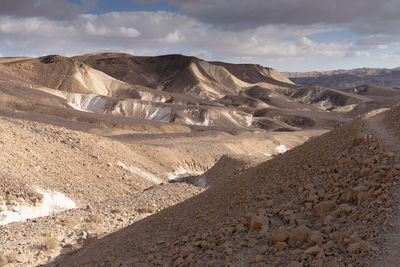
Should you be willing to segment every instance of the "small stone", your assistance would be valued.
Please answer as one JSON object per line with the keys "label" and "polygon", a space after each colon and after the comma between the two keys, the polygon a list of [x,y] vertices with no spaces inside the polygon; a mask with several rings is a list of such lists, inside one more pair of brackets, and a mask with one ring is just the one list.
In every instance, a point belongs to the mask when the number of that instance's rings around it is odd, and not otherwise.
{"label": "small stone", "polygon": [[340,265],[337,261],[333,260],[328,262],[327,261],[326,267],[339,267]]}
{"label": "small stone", "polygon": [[298,249],[294,249],[296,250],[290,250],[290,253],[289,251],[291,259],[295,261],[295,260],[299,260],[304,253],[304,250]]}
{"label": "small stone", "polygon": [[265,206],[268,208],[274,207],[273,206],[274,203],[273,200],[268,200],[265,202]]}
{"label": "small stone", "polygon": [[287,248],[287,244],[284,242],[277,242],[275,246],[276,250],[277,251],[281,251],[286,249]]}
{"label": "small stone", "polygon": [[180,252],[180,256],[185,257],[186,257],[191,254],[194,250],[193,248],[189,247],[185,247],[181,249]]}
{"label": "small stone", "polygon": [[359,246],[362,251],[366,251],[367,252],[371,250],[371,246],[366,242],[362,240],[359,241]]}
{"label": "small stone", "polygon": [[282,266],[283,262],[282,258],[278,257],[273,263],[273,266]]}
{"label": "small stone", "polygon": [[322,248],[317,245],[315,246],[313,246],[307,249],[306,249],[305,253],[311,255],[316,255],[321,252]]}
{"label": "small stone", "polygon": [[325,251],[328,251],[332,249],[335,245],[334,241],[331,240],[329,241],[325,244],[324,245],[323,247]]}
{"label": "small stone", "polygon": [[323,264],[323,260],[317,256],[318,259],[314,262],[313,266],[318,267],[323,267],[324,265]]}
{"label": "small stone", "polygon": [[336,209],[335,214],[340,215],[350,214],[352,210],[352,207],[350,205],[346,204],[342,204]]}
{"label": "small stone", "polygon": [[[256,263],[260,263],[264,261],[266,259],[261,255],[257,255],[254,260],[255,260]],[[228,266],[233,266],[231,264],[227,264],[229,265],[225,265]]]}
{"label": "small stone", "polygon": [[305,189],[310,191],[310,190],[314,189],[314,184],[310,183],[308,185],[307,183],[304,187]]}
{"label": "small stone", "polygon": [[284,228],[285,227],[281,227],[273,233],[270,238],[270,240],[272,244],[276,244],[278,242],[282,242],[286,241],[289,237],[289,231]]}
{"label": "small stone", "polygon": [[319,244],[317,245],[321,244],[323,239],[321,235],[318,231],[312,231],[310,235],[309,234],[309,238],[308,240],[314,244]]}
{"label": "small stone", "polygon": [[314,203],[320,198],[316,195],[312,195],[308,197],[307,200],[309,202],[313,202]]}
{"label": "small stone", "polygon": [[322,228],[321,227],[321,232],[325,234],[328,234],[332,232],[332,227],[330,226],[326,226]]}
{"label": "small stone", "polygon": [[343,240],[343,236],[341,232],[337,231],[336,231],[333,233],[332,234],[333,241],[334,240],[337,242],[335,243],[339,243]]}
{"label": "small stone", "polygon": [[357,243],[350,244],[347,249],[348,252],[351,253],[355,253],[359,252],[360,248],[360,244],[359,242],[355,242]]}
{"label": "small stone", "polygon": [[313,205],[312,203],[308,202],[306,204],[305,202],[306,210],[311,210]]}
{"label": "small stone", "polygon": [[367,192],[361,192],[357,193],[356,197],[358,204],[360,204],[369,198],[369,193]]}
{"label": "small stone", "polygon": [[238,233],[246,231],[246,228],[244,224],[240,223],[239,223],[235,225],[235,229],[237,233],[238,231]]}
{"label": "small stone", "polygon": [[224,249],[224,253],[229,256],[230,255],[232,255],[233,251],[233,249],[229,247],[227,247]]}
{"label": "small stone", "polygon": [[7,257],[6,257],[2,255],[0,255],[0,266],[4,266],[8,264],[8,260]]}
{"label": "small stone", "polygon": [[297,261],[292,261],[286,266],[289,267],[302,267],[302,264]]}
{"label": "small stone", "polygon": [[323,216],[325,214],[329,213],[335,206],[335,202],[333,201],[327,200],[329,201],[324,201],[314,206],[314,211],[317,217],[318,216]]}
{"label": "small stone", "polygon": [[250,225],[250,229],[253,230],[258,230],[262,228],[263,226],[263,225],[267,224],[268,226],[269,222],[269,219],[261,216],[252,216],[251,218]]}
{"label": "small stone", "polygon": [[317,255],[316,257],[317,259],[321,259],[325,258],[325,253],[323,249],[321,249],[321,250]]}
{"label": "small stone", "polygon": [[299,243],[299,245],[307,241],[310,230],[307,226],[303,225],[298,227],[297,228],[290,232],[289,236],[288,245],[292,247]]}
{"label": "small stone", "polygon": [[354,192],[364,192],[368,191],[368,186],[367,186],[364,184],[360,184],[358,185],[352,189]]}
{"label": "small stone", "polygon": [[188,255],[184,261],[184,265],[189,266],[193,265],[191,264],[193,260],[193,255],[189,255],[189,257]]}
{"label": "small stone", "polygon": [[11,252],[6,255],[6,256],[9,263],[14,263],[18,261],[18,254],[15,252]]}
{"label": "small stone", "polygon": [[375,198],[381,195],[382,193],[383,195],[383,193],[382,189],[378,189],[374,191],[373,194],[373,195]]}
{"label": "small stone", "polygon": [[268,236],[268,232],[269,226],[267,225],[263,225],[263,226],[260,231],[259,231],[257,235],[257,239],[264,239]]}
{"label": "small stone", "polygon": [[288,193],[290,189],[291,184],[287,182],[287,183],[282,184],[281,189],[282,192],[284,193]]}
{"label": "small stone", "polygon": [[331,225],[332,223],[333,217],[330,215],[329,215],[325,217],[323,222],[324,222],[325,225]]}
{"label": "small stone", "polygon": [[255,239],[250,239],[247,245],[247,247],[252,248],[254,248],[257,244],[257,240]]}
{"label": "small stone", "polygon": [[260,248],[258,252],[259,255],[265,255],[268,251],[268,246],[265,245],[261,247]]}
{"label": "small stone", "polygon": [[348,202],[352,202],[354,200],[354,196],[353,192],[349,190],[350,191],[347,191],[344,195],[344,201]]}
{"label": "small stone", "polygon": [[180,257],[176,259],[174,263],[175,266],[178,266],[183,264],[184,262],[184,261],[183,257]]}

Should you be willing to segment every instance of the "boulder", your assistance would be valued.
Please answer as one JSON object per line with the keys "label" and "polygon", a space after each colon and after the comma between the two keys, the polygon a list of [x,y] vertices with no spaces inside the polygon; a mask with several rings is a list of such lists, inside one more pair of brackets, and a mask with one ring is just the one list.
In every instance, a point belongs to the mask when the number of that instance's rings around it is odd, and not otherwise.
{"label": "boulder", "polygon": [[322,248],[320,246],[316,245],[314,246],[313,246],[305,250],[305,254],[314,255],[315,255],[319,254],[322,250]]}
{"label": "boulder", "polygon": [[314,211],[316,216],[320,217],[324,215],[329,213],[336,205],[334,201],[329,200],[327,201],[323,201],[320,203],[314,206]]}
{"label": "boulder", "polygon": [[261,216],[255,215],[251,217],[250,224],[250,229],[253,230],[259,230],[265,225],[269,225],[269,219],[263,216]]}
{"label": "boulder", "polygon": [[282,242],[286,241],[289,237],[289,231],[283,227],[281,227],[273,233],[270,238],[270,242],[273,244],[276,244],[278,242]]}
{"label": "boulder", "polygon": [[307,226],[303,225],[296,228],[290,232],[288,242],[289,246],[293,247],[297,245],[300,245],[308,240],[308,235],[309,237],[310,230]]}

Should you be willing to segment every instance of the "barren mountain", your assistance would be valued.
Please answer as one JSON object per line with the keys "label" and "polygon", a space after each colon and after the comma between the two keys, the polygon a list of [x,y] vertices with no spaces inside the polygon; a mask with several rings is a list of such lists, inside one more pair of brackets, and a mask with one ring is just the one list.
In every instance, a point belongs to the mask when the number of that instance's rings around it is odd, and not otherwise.
{"label": "barren mountain", "polygon": [[[263,129],[272,130],[283,129],[294,130],[315,125],[319,127],[329,126],[352,117],[346,112],[362,107],[363,112],[379,106],[393,105],[398,97],[395,93],[395,98],[382,100],[380,95],[362,96],[354,92],[345,92],[326,89],[317,89],[311,86],[296,86],[275,70],[257,65],[237,65],[218,62],[208,62],[192,57],[177,55],[154,57],[136,57],[124,54],[93,54],[71,58],[56,56],[49,56],[36,59],[23,59],[9,60],[0,66],[6,83],[12,82],[19,90],[8,91],[7,94],[22,98],[19,94],[29,91],[32,101],[43,103],[40,112],[54,114],[43,102],[45,98],[61,109],[65,116],[70,116],[70,111],[64,112],[66,107],[87,112],[80,116],[93,117],[97,114],[109,115],[120,120],[124,118],[143,120],[147,122],[167,122],[193,129],[193,126],[244,129]],[[304,125],[300,123],[290,123],[290,121],[308,121]],[[328,116],[332,123],[326,126]],[[333,115],[326,111],[334,111]]]}
{"label": "barren mountain", "polygon": [[373,261],[384,252],[385,244],[381,238],[388,234],[395,208],[394,186],[398,184],[399,170],[395,152],[382,138],[386,131],[375,133],[383,123],[396,130],[397,107],[386,118],[370,117],[383,108],[393,108],[400,100],[400,92],[390,88],[364,85],[344,90],[312,85],[296,85],[276,70],[258,65],[209,62],[193,57],[178,55],[140,57],[124,54],[107,53],[67,57],[53,55],[36,58],[0,58],[0,266],[35,266],[46,263],[50,266],[134,265],[222,265],[248,266],[253,263],[283,265],[365,264]]}
{"label": "barren mountain", "polygon": [[389,69],[360,68],[362,69],[344,70],[338,70],[319,72],[288,72],[283,74],[292,81],[297,84],[307,85],[308,84],[315,84],[319,86],[328,87],[338,89],[345,89],[357,87],[364,84],[388,87],[396,89],[400,89],[400,68]]}

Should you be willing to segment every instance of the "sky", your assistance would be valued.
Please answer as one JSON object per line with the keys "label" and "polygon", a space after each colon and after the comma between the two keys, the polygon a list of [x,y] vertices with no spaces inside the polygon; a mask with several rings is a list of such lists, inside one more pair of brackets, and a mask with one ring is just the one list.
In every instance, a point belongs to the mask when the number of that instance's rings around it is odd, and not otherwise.
{"label": "sky", "polygon": [[102,52],[120,52],[140,56],[153,56],[167,54],[182,54],[212,61],[222,61],[234,63],[253,63],[275,68],[280,71],[318,71],[367,67],[390,68],[400,67],[400,17],[398,13],[400,6],[400,0],[215,0],[20,0],[0,0],[0,56],[29,56],[36,57],[49,54],[58,54],[66,56]]}

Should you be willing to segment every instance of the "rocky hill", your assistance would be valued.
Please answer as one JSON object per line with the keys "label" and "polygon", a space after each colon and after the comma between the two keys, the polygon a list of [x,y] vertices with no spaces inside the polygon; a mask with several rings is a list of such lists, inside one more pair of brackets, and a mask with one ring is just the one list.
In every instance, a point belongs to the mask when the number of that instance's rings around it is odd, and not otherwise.
{"label": "rocky hill", "polygon": [[364,84],[388,87],[396,89],[400,89],[400,68],[389,69],[360,68],[362,69],[344,70],[337,70],[321,72],[298,72],[284,73],[285,76],[295,83],[303,85],[311,84],[315,84],[319,86],[328,87],[336,89],[345,89],[354,88]]}

